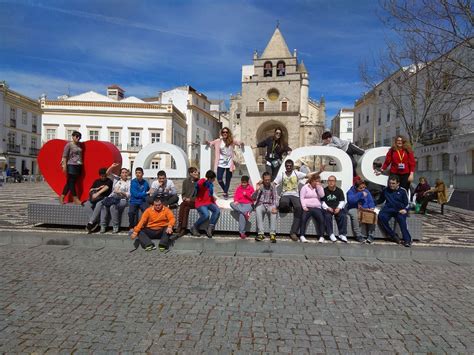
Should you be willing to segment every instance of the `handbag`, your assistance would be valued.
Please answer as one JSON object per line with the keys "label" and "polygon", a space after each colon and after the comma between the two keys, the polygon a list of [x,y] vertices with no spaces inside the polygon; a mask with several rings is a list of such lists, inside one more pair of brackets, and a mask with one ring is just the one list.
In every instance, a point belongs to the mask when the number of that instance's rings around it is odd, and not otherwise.
{"label": "handbag", "polygon": [[359,209],[358,211],[359,223],[369,224],[374,225],[372,224],[377,224],[377,214],[376,212],[369,209]]}
{"label": "handbag", "polygon": [[121,199],[117,197],[116,197],[109,196],[102,200],[102,205],[107,207],[111,207],[113,205],[119,204]]}

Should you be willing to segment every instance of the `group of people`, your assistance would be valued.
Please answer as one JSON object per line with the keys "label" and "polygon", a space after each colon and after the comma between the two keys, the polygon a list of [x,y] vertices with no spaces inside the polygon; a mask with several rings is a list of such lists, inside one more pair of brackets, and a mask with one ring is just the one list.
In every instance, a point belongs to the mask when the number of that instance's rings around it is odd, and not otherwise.
{"label": "group of people", "polygon": [[[351,156],[354,172],[354,185],[347,193],[338,188],[336,177],[331,175],[327,180],[327,185],[323,186],[319,173],[297,170],[293,161],[284,157],[291,152],[281,128],[276,128],[272,136],[258,143],[255,147],[265,148],[266,170],[254,189],[248,176],[242,176],[240,184],[233,193],[233,201],[229,206],[238,214],[240,239],[247,238],[248,222],[252,213],[256,215],[257,230],[256,241],[263,241],[265,237],[264,219],[269,218],[269,238],[272,243],[277,241],[276,230],[277,213],[293,213],[293,219],[290,231],[290,238],[295,241],[307,242],[306,233],[309,220],[313,218],[316,223],[316,234],[320,242],[325,242],[325,235],[333,242],[340,240],[347,243],[347,218],[351,218],[351,224],[357,241],[367,243],[374,242],[375,221],[359,223],[361,210],[373,212],[377,203],[386,202],[378,214],[380,225],[391,239],[398,243],[400,239],[389,223],[390,218],[395,218],[400,226],[404,245],[410,247],[412,239],[408,230],[406,221],[409,204],[408,189],[414,173],[415,163],[410,144],[402,137],[397,137],[393,146],[389,151],[382,167],[376,174],[390,167],[389,183],[376,202],[367,187],[367,183],[356,176],[356,160],[353,155],[361,155],[365,152],[353,144],[339,139],[326,132],[322,136],[323,144],[338,147]],[[150,185],[143,175],[142,167],[135,168],[135,178],[130,181],[128,169],[123,168],[117,173],[118,164],[99,170],[99,177],[93,184],[89,192],[89,200],[93,210],[86,228],[89,233],[99,230],[104,234],[110,219],[113,233],[118,233],[120,228],[120,217],[125,207],[129,206],[129,235],[135,240],[136,246],[140,245],[147,250],[156,249],[152,239],[160,239],[159,248],[165,250],[173,240],[186,234],[190,210],[195,208],[200,216],[190,229],[191,235],[199,235],[203,229],[208,238],[212,237],[220,216],[214,184],[216,179],[223,192],[223,198],[228,200],[231,179],[234,171],[234,147],[244,145],[232,137],[231,129],[224,127],[219,138],[208,143],[215,151],[214,169],[206,172],[205,177],[199,179],[199,171],[194,167],[189,168],[187,177],[183,182],[177,222],[170,208],[178,205],[179,197],[175,185],[166,175],[166,171],[159,171],[156,180]],[[79,143],[81,136],[80,132],[73,132],[71,141],[64,149],[61,165],[67,176],[67,181],[60,199],[62,204],[66,194],[70,192],[74,203],[80,203],[75,187],[75,183],[82,170],[82,149]],[[428,201],[434,195],[425,189],[416,197]],[[333,217],[338,228],[337,238],[333,226]],[[283,163],[284,169],[283,173],[278,173]],[[174,229],[177,233],[171,238]]]}

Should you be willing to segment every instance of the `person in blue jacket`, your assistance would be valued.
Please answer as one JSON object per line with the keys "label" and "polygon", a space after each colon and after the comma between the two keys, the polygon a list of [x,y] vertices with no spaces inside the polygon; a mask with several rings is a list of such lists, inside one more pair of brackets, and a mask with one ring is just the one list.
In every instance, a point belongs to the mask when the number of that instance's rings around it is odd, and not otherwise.
{"label": "person in blue jacket", "polygon": [[130,187],[130,191],[129,212],[128,211],[129,219],[129,227],[132,232],[134,228],[138,224],[139,218],[138,219],[139,210],[143,211],[150,206],[147,203],[148,192],[150,187],[147,181],[143,178],[144,172],[140,166],[135,169],[135,174],[136,178],[132,179]]}
{"label": "person in blue jacket", "polygon": [[379,214],[379,220],[382,228],[394,242],[400,244],[400,238],[390,226],[389,221],[391,218],[395,218],[401,230],[403,238],[403,243],[405,247],[411,247],[412,239],[407,227],[407,222],[406,220],[408,216],[409,204],[408,194],[406,190],[400,186],[400,178],[396,175],[390,175],[389,180],[388,187],[383,190],[380,198],[379,203],[386,202]]}
{"label": "person in blue jacket", "polygon": [[[367,224],[365,223],[361,226],[359,222],[358,212],[359,208],[374,210],[375,206],[375,203],[373,199],[365,181],[361,180],[357,180],[353,186],[347,191],[347,213],[351,220],[352,228],[358,242],[362,243],[366,242],[370,244],[374,241],[375,224]],[[367,239],[364,238],[360,227],[365,226],[367,233]]]}

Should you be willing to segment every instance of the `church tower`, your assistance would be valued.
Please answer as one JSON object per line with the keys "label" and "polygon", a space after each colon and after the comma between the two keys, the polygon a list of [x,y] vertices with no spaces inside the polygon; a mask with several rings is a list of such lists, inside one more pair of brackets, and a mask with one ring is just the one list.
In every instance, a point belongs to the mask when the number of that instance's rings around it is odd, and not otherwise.
{"label": "church tower", "polygon": [[[262,54],[255,51],[253,58],[253,65],[243,65],[242,70],[242,89],[241,94],[232,96],[230,114],[231,125],[235,135],[247,145],[255,145],[262,140],[271,135],[276,127],[281,127],[287,138],[290,148],[295,148],[320,142],[320,132],[324,127],[324,110],[319,103],[309,98],[309,75],[303,62],[298,61],[296,49],[292,55],[279,28],[277,27]],[[315,137],[319,137],[319,141],[316,141]]]}

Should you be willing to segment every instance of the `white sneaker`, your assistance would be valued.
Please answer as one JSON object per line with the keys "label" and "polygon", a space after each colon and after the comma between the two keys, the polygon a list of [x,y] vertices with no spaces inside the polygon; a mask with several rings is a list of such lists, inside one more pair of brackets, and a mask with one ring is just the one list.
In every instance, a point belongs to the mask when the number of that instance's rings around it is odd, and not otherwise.
{"label": "white sneaker", "polygon": [[336,242],[337,240],[337,239],[334,234],[331,234],[329,237],[332,242]]}
{"label": "white sneaker", "polygon": [[346,243],[348,242],[346,236],[342,235],[339,235],[339,239]]}
{"label": "white sneaker", "polygon": [[324,243],[325,241],[324,237],[321,236],[318,241],[320,243]]}
{"label": "white sneaker", "polygon": [[307,243],[308,243],[308,240],[304,237],[306,236],[301,235],[303,236],[300,236],[300,242]]}

